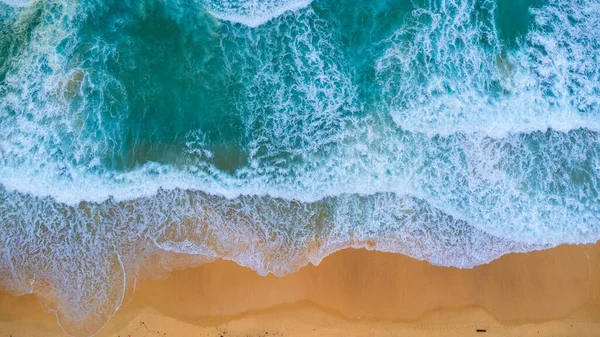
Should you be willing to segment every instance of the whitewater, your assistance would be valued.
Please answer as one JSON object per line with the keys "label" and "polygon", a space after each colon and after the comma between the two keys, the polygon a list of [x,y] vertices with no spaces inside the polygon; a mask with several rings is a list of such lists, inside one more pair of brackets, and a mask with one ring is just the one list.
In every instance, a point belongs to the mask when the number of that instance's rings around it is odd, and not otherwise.
{"label": "whitewater", "polygon": [[165,277],[171,270],[196,266],[222,257],[263,274],[286,275],[343,248],[364,248],[403,254],[441,266],[471,268],[510,253],[545,249],[562,244],[592,243],[600,240],[600,0],[455,0],[333,1],[329,0],[249,1],[193,0],[0,0],[0,287],[15,295],[36,294],[70,335],[94,335],[131,296],[139,279]]}

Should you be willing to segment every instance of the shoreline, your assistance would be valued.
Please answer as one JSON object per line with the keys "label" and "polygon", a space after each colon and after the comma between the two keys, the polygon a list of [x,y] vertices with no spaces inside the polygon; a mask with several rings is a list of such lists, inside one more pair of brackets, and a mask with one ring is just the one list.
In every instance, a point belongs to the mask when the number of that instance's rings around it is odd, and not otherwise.
{"label": "shoreline", "polygon": [[[600,243],[585,245],[565,245],[542,251],[508,254],[488,264],[469,269],[440,267],[402,255],[374,251],[347,249],[328,256],[317,266],[309,265],[295,273],[281,278],[272,275],[260,276],[253,271],[229,261],[218,260],[198,267],[174,272],[165,280],[148,280],[140,282],[130,302],[124,305],[96,336],[156,336],[161,335],[170,336],[219,336],[218,330],[226,329],[233,335],[261,335],[259,330],[267,328],[282,335],[296,336],[310,335],[312,330],[325,332],[324,336],[367,336],[374,331],[382,335],[395,335],[401,332],[416,336],[477,333],[475,327],[480,326],[489,336],[499,332],[528,336],[541,331],[561,336],[556,329],[578,336],[595,336],[600,329]],[[53,314],[45,311],[34,296],[15,297],[2,293],[0,297],[0,336],[64,336]]]}

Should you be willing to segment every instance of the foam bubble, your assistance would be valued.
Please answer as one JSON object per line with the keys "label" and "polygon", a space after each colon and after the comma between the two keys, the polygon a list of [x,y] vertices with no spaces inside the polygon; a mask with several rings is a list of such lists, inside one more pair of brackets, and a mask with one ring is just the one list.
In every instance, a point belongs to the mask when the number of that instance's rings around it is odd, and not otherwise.
{"label": "foam bubble", "polygon": [[313,0],[257,0],[228,1],[216,0],[218,1],[209,0],[205,4],[209,12],[219,19],[242,24],[251,27],[256,27],[261,25],[288,12],[297,11],[310,5]]}

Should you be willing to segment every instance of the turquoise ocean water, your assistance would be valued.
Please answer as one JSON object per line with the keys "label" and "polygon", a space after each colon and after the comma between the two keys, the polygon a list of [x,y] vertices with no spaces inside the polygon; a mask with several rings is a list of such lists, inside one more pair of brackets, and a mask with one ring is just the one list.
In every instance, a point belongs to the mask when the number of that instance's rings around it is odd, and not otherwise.
{"label": "turquoise ocean water", "polygon": [[85,336],[95,333],[132,294],[138,279],[165,276],[171,269],[191,266],[223,257],[265,274],[286,275],[341,248],[355,247],[400,253],[438,265],[468,268],[489,262],[504,254],[548,248],[565,243],[590,243],[600,238],[600,0],[399,0],[0,0],[0,286],[14,294],[38,294],[68,333]]}

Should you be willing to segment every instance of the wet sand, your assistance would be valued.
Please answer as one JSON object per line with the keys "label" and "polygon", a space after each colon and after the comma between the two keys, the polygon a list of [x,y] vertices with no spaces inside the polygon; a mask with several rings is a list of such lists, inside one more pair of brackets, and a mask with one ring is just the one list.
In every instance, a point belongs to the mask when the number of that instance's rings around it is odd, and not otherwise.
{"label": "wet sand", "polygon": [[[310,265],[286,277],[260,276],[251,270],[228,261],[216,261],[196,268],[174,272],[167,280],[141,282],[132,300],[121,309],[97,336],[429,336],[600,336],[600,244],[591,245],[563,246],[548,250],[523,254],[512,254],[473,269],[462,269],[439,267],[401,255],[362,250],[345,250],[326,257],[318,267]],[[44,311],[35,298],[28,296],[18,298],[2,294],[0,298],[0,337],[39,336],[64,336],[53,315]]]}

